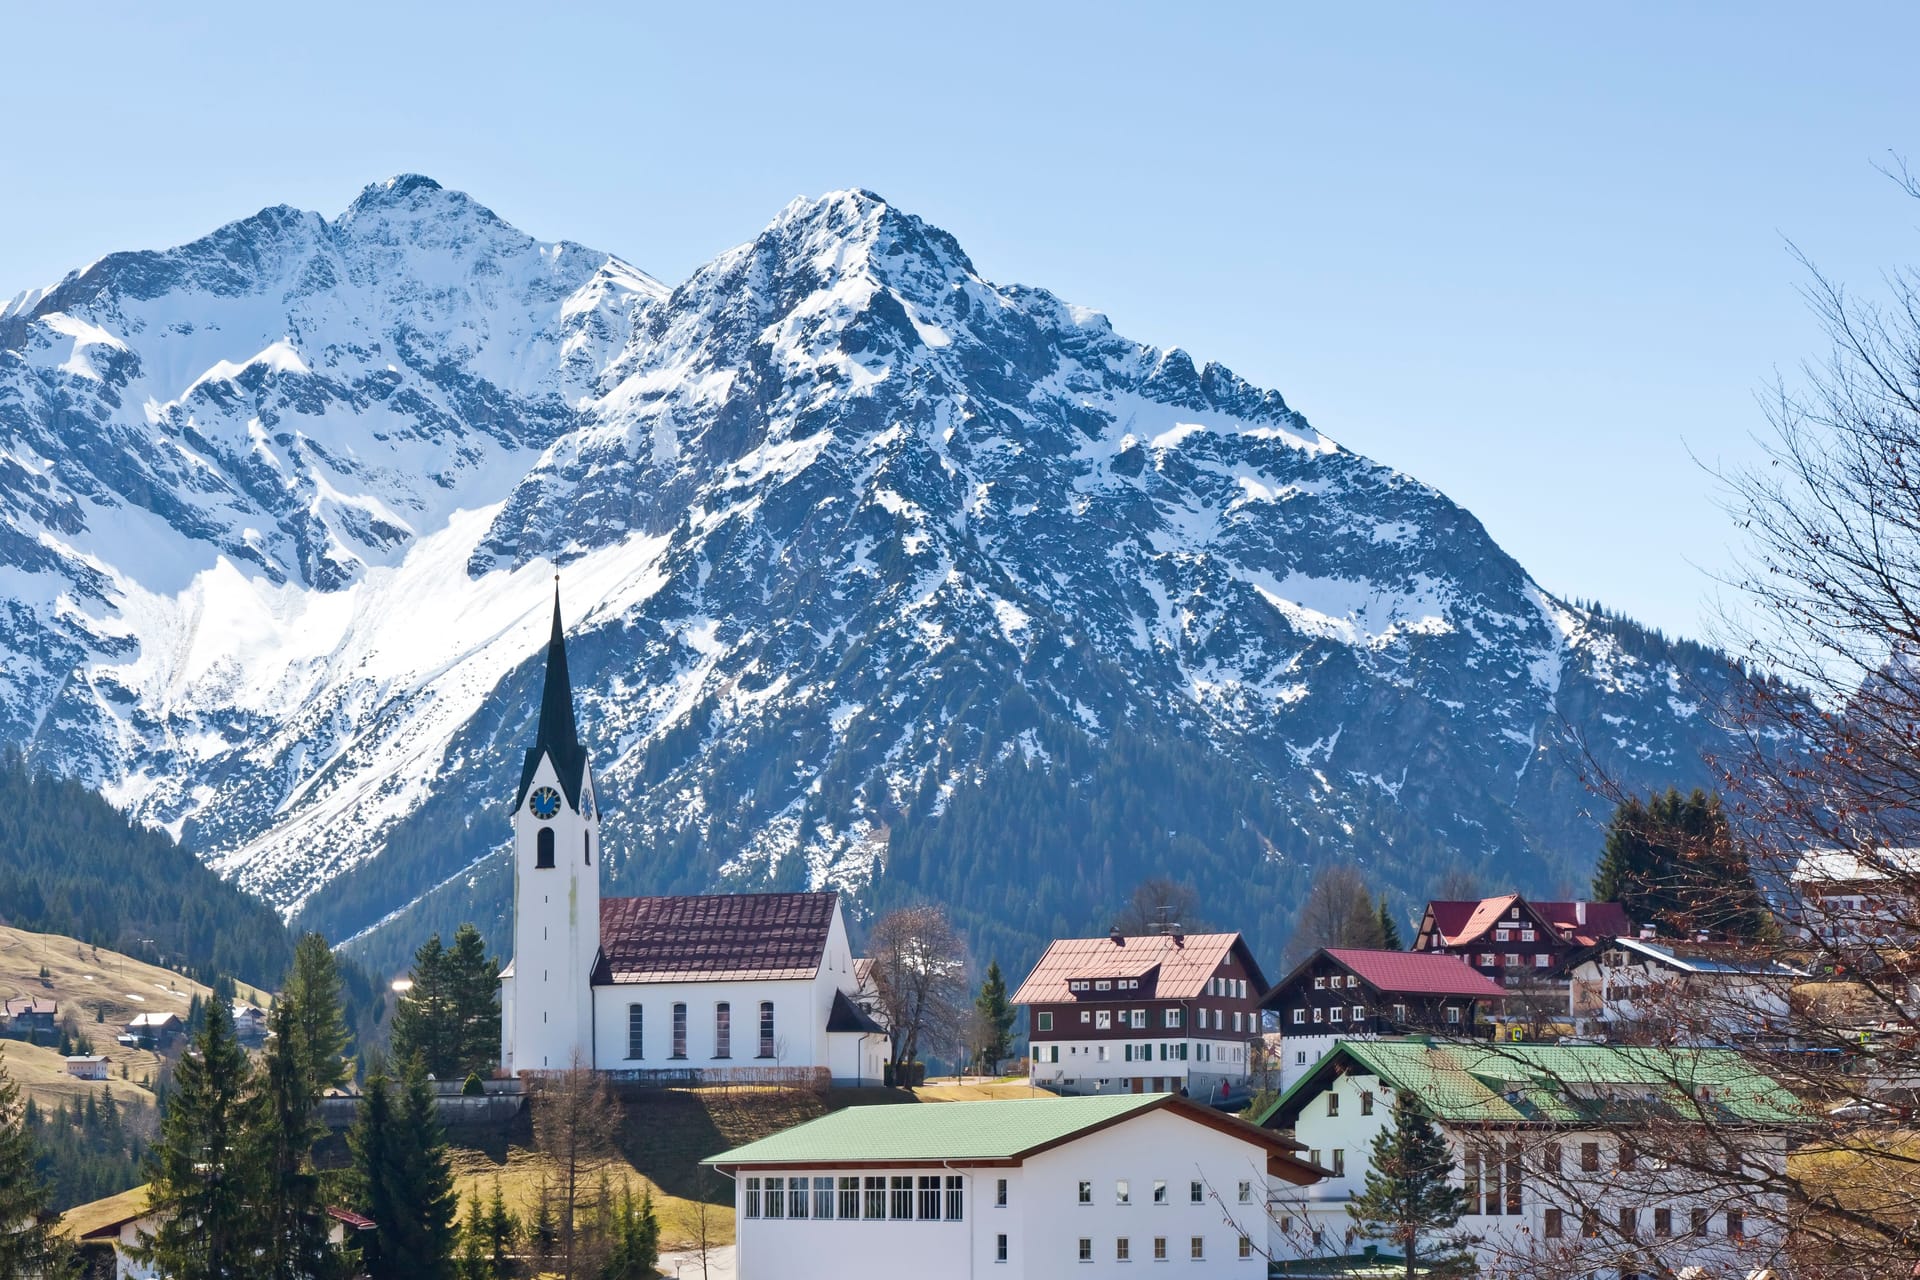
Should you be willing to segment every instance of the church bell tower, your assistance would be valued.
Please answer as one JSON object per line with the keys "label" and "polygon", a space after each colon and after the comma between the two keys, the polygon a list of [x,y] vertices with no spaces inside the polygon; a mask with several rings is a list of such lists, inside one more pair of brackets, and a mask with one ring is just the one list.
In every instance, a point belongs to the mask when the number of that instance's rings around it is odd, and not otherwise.
{"label": "church bell tower", "polygon": [[507,1073],[562,1070],[595,1064],[591,978],[599,955],[599,819],[590,764],[578,736],[556,583],[553,617],[536,740],[526,755],[513,809],[513,960],[502,978],[502,1067]]}

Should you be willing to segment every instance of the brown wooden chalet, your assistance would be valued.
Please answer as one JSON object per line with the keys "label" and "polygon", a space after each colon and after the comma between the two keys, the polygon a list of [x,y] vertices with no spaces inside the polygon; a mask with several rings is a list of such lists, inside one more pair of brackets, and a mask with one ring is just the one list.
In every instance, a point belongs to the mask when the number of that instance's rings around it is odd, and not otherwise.
{"label": "brown wooden chalet", "polygon": [[1517,893],[1471,901],[1431,901],[1426,908],[1413,948],[1415,952],[1457,955],[1482,974],[1508,987],[1542,979],[1564,981],[1570,966],[1609,938],[1632,935],[1632,926],[1620,904],[1593,902],[1530,902]]}
{"label": "brown wooden chalet", "polygon": [[1480,1001],[1501,999],[1504,989],[1454,956],[1370,949],[1324,948],[1317,951],[1271,989],[1262,1006],[1278,1014],[1282,1037],[1382,1035],[1419,1031],[1469,1032]]}
{"label": "brown wooden chalet", "polygon": [[1034,1079],[1072,1090],[1176,1091],[1194,1084],[1210,1092],[1247,1075],[1247,1043],[1259,1038],[1259,1006],[1268,989],[1264,976],[1240,933],[1124,935],[1116,929],[1105,937],[1054,940],[1012,999],[1026,1009]]}

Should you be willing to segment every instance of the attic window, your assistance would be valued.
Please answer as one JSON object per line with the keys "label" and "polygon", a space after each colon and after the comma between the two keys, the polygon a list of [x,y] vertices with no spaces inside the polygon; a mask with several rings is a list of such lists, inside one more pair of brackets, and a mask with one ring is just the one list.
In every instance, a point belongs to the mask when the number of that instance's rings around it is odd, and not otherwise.
{"label": "attic window", "polygon": [[1517,920],[1520,918],[1521,913],[1519,908],[1516,906],[1510,910],[1510,918]]}
{"label": "attic window", "polygon": [[1314,989],[1319,990],[1325,990],[1325,977],[1316,977],[1314,980]]}
{"label": "attic window", "polygon": [[1108,991],[1111,987],[1111,982],[1108,980],[1096,980],[1093,987],[1097,991]]}

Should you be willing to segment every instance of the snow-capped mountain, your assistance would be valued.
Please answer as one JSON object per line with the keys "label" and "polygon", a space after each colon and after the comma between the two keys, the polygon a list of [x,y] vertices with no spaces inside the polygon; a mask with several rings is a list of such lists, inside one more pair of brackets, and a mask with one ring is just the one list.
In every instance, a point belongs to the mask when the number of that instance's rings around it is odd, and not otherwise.
{"label": "snow-capped mountain", "polygon": [[1328,857],[1355,857],[1410,896],[1452,865],[1543,887],[1588,865],[1595,840],[1564,734],[1570,725],[1604,764],[1645,785],[1696,780],[1724,660],[1553,599],[1438,491],[1337,446],[1284,403],[1222,368],[1123,339],[1098,313],[982,277],[953,238],[863,191],[792,203],[762,233],[670,290],[619,259],[572,244],[538,244],[464,196],[412,175],[369,187],[340,218],[271,208],[175,251],[117,254],[0,308],[0,737],[178,836],[250,890],[340,937],[381,921],[497,913],[514,755],[527,741],[553,573],[560,572],[574,672],[621,888],[837,884],[869,905],[929,894],[949,900],[988,942],[1098,923],[1141,875],[1163,868],[1196,881],[1241,928],[1276,937],[1305,874]]}

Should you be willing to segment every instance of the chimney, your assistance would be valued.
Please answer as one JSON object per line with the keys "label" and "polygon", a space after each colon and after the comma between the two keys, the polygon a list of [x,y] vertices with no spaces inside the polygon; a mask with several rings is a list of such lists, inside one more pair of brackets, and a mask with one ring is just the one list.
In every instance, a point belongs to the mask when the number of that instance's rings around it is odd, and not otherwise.
{"label": "chimney", "polygon": [[1583,901],[1579,901],[1574,904],[1575,912],[1575,919],[1577,924],[1583,927],[1587,924],[1587,904]]}
{"label": "chimney", "polygon": [[1114,945],[1124,945],[1124,937],[1117,924],[1110,928],[1109,939]]}
{"label": "chimney", "polygon": [[1176,922],[1170,926],[1168,931],[1175,947],[1184,947],[1184,930],[1182,925]]}

